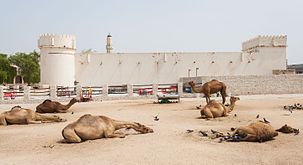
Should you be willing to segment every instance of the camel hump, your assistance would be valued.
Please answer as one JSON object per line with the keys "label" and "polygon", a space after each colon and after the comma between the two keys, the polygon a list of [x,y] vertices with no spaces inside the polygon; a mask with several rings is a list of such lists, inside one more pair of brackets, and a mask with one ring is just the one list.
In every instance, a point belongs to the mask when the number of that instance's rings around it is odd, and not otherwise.
{"label": "camel hump", "polygon": [[86,114],[82,116],[78,119],[89,117],[93,115],[90,114]]}
{"label": "camel hump", "polygon": [[21,106],[19,105],[12,107],[11,110],[16,109],[21,109]]}
{"label": "camel hump", "polygon": [[45,102],[41,103],[43,104],[47,102],[53,102],[51,100],[47,99],[43,101]]}
{"label": "camel hump", "polygon": [[85,121],[90,120],[94,117],[90,114],[86,114],[82,116],[77,120],[80,121]]}

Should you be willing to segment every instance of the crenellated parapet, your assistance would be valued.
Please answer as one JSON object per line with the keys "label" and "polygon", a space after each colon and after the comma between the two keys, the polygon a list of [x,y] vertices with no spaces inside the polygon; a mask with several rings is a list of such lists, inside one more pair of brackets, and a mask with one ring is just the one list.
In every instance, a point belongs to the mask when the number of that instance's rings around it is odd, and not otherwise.
{"label": "crenellated parapet", "polygon": [[43,48],[56,48],[71,49],[75,50],[76,48],[76,37],[73,35],[68,35],[64,34],[60,35],[54,34],[48,34],[48,33],[40,36],[38,42],[38,46],[40,49]]}
{"label": "crenellated parapet", "polygon": [[255,48],[260,47],[286,47],[287,45],[287,37],[286,35],[272,36],[267,36],[269,35],[263,36],[259,35],[259,36],[252,39],[246,41],[242,43],[242,51],[248,51]]}

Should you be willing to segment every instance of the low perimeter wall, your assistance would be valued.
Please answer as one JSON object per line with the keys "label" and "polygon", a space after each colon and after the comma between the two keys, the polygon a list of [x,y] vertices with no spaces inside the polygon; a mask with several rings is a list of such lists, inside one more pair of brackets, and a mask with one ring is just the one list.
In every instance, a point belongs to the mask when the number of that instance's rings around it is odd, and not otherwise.
{"label": "low perimeter wall", "polygon": [[186,82],[191,81],[198,83],[204,83],[213,79],[216,79],[225,83],[227,87],[227,93],[235,95],[243,95],[266,94],[298,94],[303,93],[303,74],[298,74],[296,75],[288,75],[254,76],[219,76],[217,77],[211,76],[191,77],[181,78],[180,81],[186,84]]}

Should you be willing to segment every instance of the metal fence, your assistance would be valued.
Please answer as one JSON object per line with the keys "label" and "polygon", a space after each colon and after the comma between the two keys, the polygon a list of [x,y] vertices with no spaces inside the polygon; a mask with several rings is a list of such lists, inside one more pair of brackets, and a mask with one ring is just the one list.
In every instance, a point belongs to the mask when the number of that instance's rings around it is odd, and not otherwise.
{"label": "metal fence", "polygon": [[72,86],[68,87],[64,86],[46,86],[48,85],[40,86],[24,86],[17,88],[11,88],[7,86],[0,86],[0,101],[3,100],[24,99],[24,100],[47,99],[51,99],[58,98],[56,99],[74,97],[85,98],[89,98],[89,100],[94,100],[94,98],[102,98],[114,96],[129,97],[151,96],[155,96],[160,93],[165,94],[180,94],[180,91],[183,92],[182,87],[182,83],[180,89],[180,84],[174,83],[172,84],[140,84],[130,85],[132,84],[124,85],[112,85],[106,86],[108,85],[98,86]]}

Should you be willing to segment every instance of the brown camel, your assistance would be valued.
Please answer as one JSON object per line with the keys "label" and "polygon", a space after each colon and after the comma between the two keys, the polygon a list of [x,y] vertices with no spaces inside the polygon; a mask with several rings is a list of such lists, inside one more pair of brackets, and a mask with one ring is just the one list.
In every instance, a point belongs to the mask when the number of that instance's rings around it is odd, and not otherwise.
{"label": "brown camel", "polygon": [[198,93],[203,93],[205,96],[207,104],[208,103],[210,102],[210,95],[215,93],[220,92],[223,102],[222,100],[223,105],[225,103],[225,99],[227,95],[226,94],[226,85],[224,83],[217,80],[212,80],[210,81],[205,83],[201,86],[197,87],[193,81],[190,81],[189,84],[191,87],[193,92]]}
{"label": "brown camel", "polygon": [[240,140],[240,141],[257,142],[261,142],[271,140],[276,136],[278,135],[278,132],[270,125],[266,123],[261,121],[257,121],[257,122],[252,123],[247,126],[242,126],[236,129],[233,135],[234,136],[239,136]]}
{"label": "brown camel", "polygon": [[0,114],[0,125],[19,124],[36,124],[52,122],[63,122],[67,120],[59,117],[60,116],[52,115],[44,115],[34,112],[33,110],[22,108],[19,106],[14,106],[10,111],[6,111]]}
{"label": "brown camel", "polygon": [[286,124],[285,125],[278,129],[276,131],[284,133],[289,133],[287,134],[292,133],[298,134],[299,133],[299,129],[296,129],[291,127]]}
{"label": "brown camel", "polygon": [[151,133],[154,131],[150,128],[135,122],[120,121],[109,118],[105,116],[93,116],[89,114],[86,114],[81,117],[76,121],[68,125],[62,130],[62,134],[66,142],[71,143],[78,143],[87,140],[91,140],[103,138],[116,138],[114,137],[124,138],[126,135],[122,133],[116,132],[114,131],[124,128],[130,129],[131,128],[139,132],[144,134],[147,133]]}
{"label": "brown camel", "polygon": [[39,104],[36,108],[36,112],[41,113],[66,113],[69,108],[74,104],[77,102],[78,102],[78,100],[74,98],[73,97],[67,105],[63,105],[60,103],[56,101],[52,101],[48,99],[43,102],[44,103]]}
{"label": "brown camel", "polygon": [[227,116],[227,114],[233,110],[235,106],[235,102],[241,99],[238,97],[233,96],[231,97],[230,98],[230,106],[228,107],[227,108],[224,104],[216,102],[215,100],[211,100],[208,104],[204,106],[204,108],[200,110],[201,117],[209,119],[210,118],[222,117]]}

